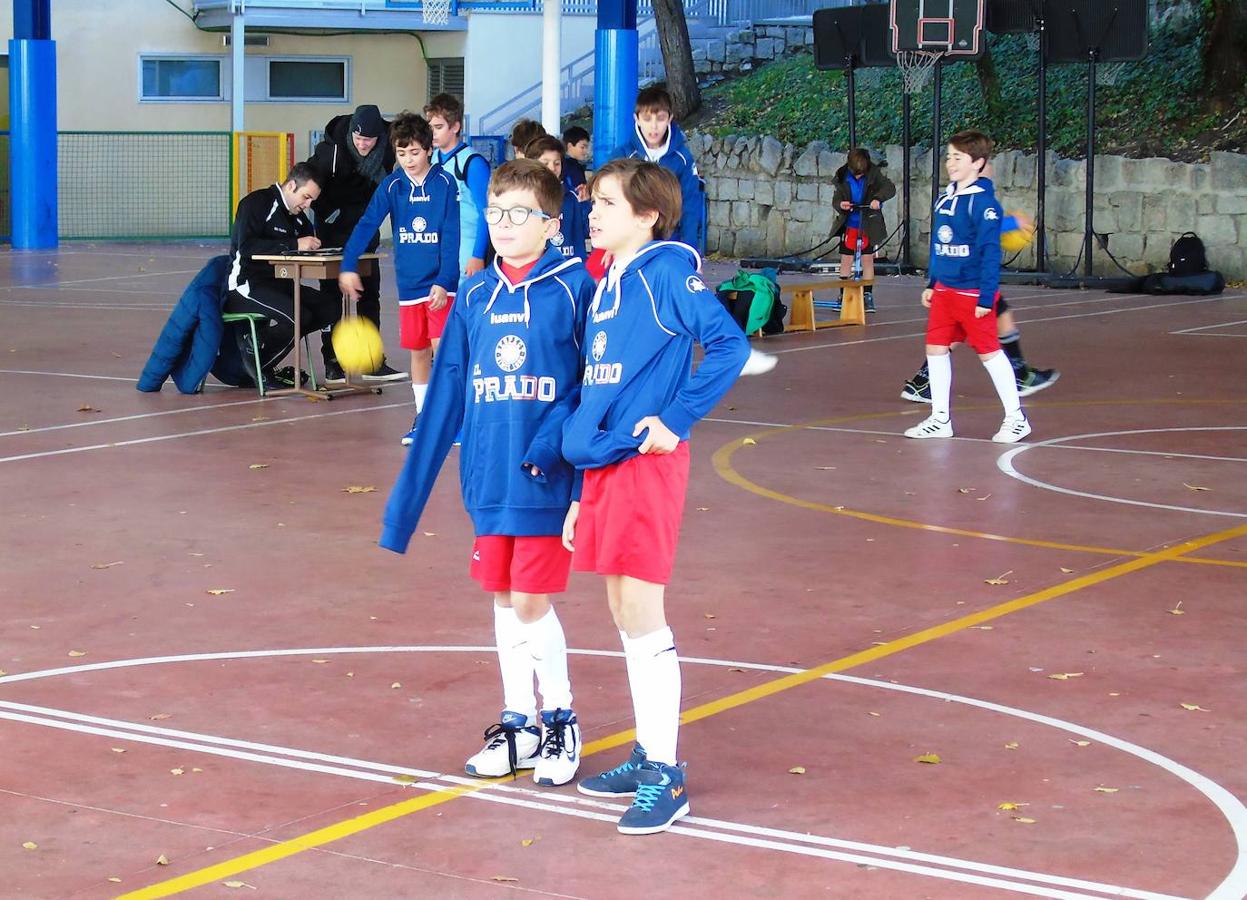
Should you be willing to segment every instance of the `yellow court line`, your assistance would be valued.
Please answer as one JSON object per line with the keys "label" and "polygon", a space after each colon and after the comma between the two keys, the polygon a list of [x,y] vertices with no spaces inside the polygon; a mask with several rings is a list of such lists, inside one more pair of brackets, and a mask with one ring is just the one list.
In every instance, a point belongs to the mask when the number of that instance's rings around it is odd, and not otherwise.
{"label": "yellow court line", "polygon": [[467,785],[430,793],[379,809],[357,817],[333,824],[301,836],[168,880],[121,895],[117,900],[150,900],[169,896],[223,879],[346,837],[410,814],[456,799],[460,796],[480,790],[488,786],[487,782],[479,785]]}
{"label": "yellow court line", "polygon": [[[1247,535],[1247,524],[1180,543],[1171,548],[1128,561],[882,644],[798,673],[787,675],[684,711],[680,722],[687,724],[811,682],[827,674],[843,671],[1079,590],[1174,559],[1216,543]],[[121,896],[118,900],[146,900],[170,895],[273,862],[487,787],[489,783],[464,786],[395,804],[300,837]],[[628,729],[583,745],[582,758],[634,741],[635,730]]]}

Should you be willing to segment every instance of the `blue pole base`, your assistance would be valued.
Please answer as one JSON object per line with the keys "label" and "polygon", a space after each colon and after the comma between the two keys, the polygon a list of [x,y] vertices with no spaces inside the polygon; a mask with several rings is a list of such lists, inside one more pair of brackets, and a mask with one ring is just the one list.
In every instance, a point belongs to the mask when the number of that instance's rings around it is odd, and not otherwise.
{"label": "blue pole base", "polygon": [[55,42],[51,40],[13,39],[9,41],[10,67],[10,178],[12,242],[13,249],[53,249],[58,246],[57,179],[56,72]]}

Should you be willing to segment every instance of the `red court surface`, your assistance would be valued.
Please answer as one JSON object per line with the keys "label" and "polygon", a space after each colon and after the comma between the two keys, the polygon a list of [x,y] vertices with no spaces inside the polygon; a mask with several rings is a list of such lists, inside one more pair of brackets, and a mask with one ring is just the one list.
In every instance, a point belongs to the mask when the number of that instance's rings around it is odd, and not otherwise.
{"label": "red court surface", "polygon": [[[614,830],[621,805],[519,781],[476,782],[461,769],[501,707],[488,598],[466,577],[471,536],[451,458],[405,558],[377,549],[380,513],[401,460],[412,407],[407,384],[326,404],[210,385],[201,396],[137,393],[133,383],[177,295],[217,245],[66,245],[60,252],[0,254],[0,465],[3,640],[0,650],[0,868],[4,898],[251,896],[282,898],[693,897],[769,898],[1242,897],[1247,891],[1247,694],[1242,646],[1247,614],[1247,296],[1188,299],[1010,287],[1030,361],[1063,372],[1057,385],[1025,401],[1035,433],[1015,447],[990,443],[1000,413],[985,372],[968,350],[955,355],[954,439],[917,442],[900,436],[927,411],[897,397],[923,352],[917,279],[883,279],[869,326],[766,339],[780,364],[767,376],[743,379],[693,435],[693,475],[668,611],[682,659],[691,815],[664,836],[624,837]],[[559,608],[570,645],[586,775],[619,763],[630,748],[632,720],[623,661],[599,578],[576,575]],[[384,303],[386,343],[397,347],[393,292]],[[733,268],[710,264],[711,284]]]}

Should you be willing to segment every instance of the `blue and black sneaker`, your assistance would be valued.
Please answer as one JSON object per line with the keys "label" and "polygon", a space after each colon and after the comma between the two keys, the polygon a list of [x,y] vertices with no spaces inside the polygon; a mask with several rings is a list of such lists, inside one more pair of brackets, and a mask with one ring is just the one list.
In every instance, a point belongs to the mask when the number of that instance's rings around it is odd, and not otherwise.
{"label": "blue and black sneaker", "polygon": [[632,805],[619,821],[618,828],[620,833],[640,835],[658,833],[666,830],[677,820],[688,814],[689,810],[683,766],[646,761],[640,766],[636,776],[636,794]]}
{"label": "blue and black sneaker", "polygon": [[577,787],[579,792],[590,796],[605,797],[633,796],[636,792],[637,782],[637,775],[641,766],[646,760],[646,752],[641,745],[635,744],[629,759],[619,766],[581,781]]}

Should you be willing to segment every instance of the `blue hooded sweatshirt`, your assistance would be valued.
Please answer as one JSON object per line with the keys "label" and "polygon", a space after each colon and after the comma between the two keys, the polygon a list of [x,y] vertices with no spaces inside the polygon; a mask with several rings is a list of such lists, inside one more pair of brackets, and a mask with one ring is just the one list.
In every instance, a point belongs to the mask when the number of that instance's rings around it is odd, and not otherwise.
{"label": "blue hooded sweatshirt", "polygon": [[978,305],[991,309],[997,295],[1002,257],[1000,238],[1003,210],[995,195],[992,181],[981,177],[968,188],[959,188],[956,183],[951,183],[935,205],[932,226],[928,286],[933,287],[938,282],[946,287],[966,291],[978,291]]}
{"label": "blue hooded sweatshirt", "polygon": [[579,259],[565,260],[555,247],[548,247],[524,281],[511,285],[497,261],[464,282],[454,302],[435,360],[427,396],[407,459],[387,502],[380,546],[404,553],[460,424],[463,436],[459,465],[462,496],[477,535],[539,536],[559,534],[579,477],[559,453],[562,429],[579,396],[582,356],[580,342],[594,285]]}
{"label": "blue hooded sweatshirt", "polygon": [[426,173],[421,183],[417,184],[400,167],[380,183],[345,247],[340,272],[358,272],[358,259],[388,215],[391,219],[399,301],[417,301],[427,299],[430,290],[435,284],[454,294],[459,276],[458,260],[460,237],[459,201],[456,182],[438,165],[434,164]]}
{"label": "blue hooded sweatshirt", "polygon": [[560,230],[551,241],[565,258],[579,258],[583,260],[589,252],[586,248],[588,237],[588,203],[582,203],[572,189],[565,189],[564,197],[560,215]]}
{"label": "blue hooded sweatshirt", "polygon": [[[694,423],[706,415],[732,386],[749,354],[748,339],[699,276],[700,258],[689,246],[671,240],[648,243],[629,259],[617,261],[598,285],[585,329],[585,367],[579,405],[566,423],[563,434],[563,455],[579,469],[601,468],[636,455],[645,435],[633,437],[634,426],[644,417],[655,415],[682,440],[687,439]],[[701,343],[705,356],[694,375],[692,369],[694,343]]]}
{"label": "blue hooded sweatshirt", "polygon": [[682,204],[682,216],[672,237],[700,251],[704,211],[704,189],[692,154],[678,125],[672,121],[669,127],[667,142],[661,147],[647,148],[639,124],[634,127],[630,157],[655,162],[672,171],[677,177],[681,186]]}

